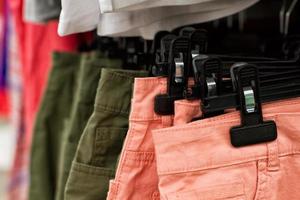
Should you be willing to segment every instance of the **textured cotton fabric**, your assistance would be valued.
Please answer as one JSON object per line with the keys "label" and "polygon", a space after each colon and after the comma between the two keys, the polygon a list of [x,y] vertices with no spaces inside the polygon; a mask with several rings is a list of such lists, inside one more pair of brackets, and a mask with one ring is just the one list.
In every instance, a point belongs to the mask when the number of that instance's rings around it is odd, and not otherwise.
{"label": "textured cotton fabric", "polygon": [[201,116],[199,101],[191,102],[183,101],[175,103],[175,116],[160,116],[154,113],[154,102],[155,96],[166,92],[167,88],[167,78],[136,78],[134,86],[134,92],[132,102],[132,109],[130,115],[130,123],[128,132],[124,144],[121,155],[116,174],[115,179],[110,181],[110,186],[107,200],[141,200],[145,199],[158,200],[160,196],[158,189],[158,178],[156,170],[156,160],[154,152],[154,147],[151,134],[151,130],[159,129],[165,127],[169,127],[175,124],[177,125],[188,122],[193,117],[197,117]]}
{"label": "textured cotton fabric", "polygon": [[58,186],[55,197],[56,200],[64,200],[64,195],[65,187],[70,170],[73,159],[75,155],[79,140],[88,121],[93,111],[97,88],[101,73],[101,68],[114,68],[116,69],[121,67],[121,60],[105,58],[101,53],[94,53],[88,54],[82,56],[82,57],[77,86],[78,84],[78,89],[76,91],[70,117],[64,130],[64,136],[62,139],[62,147],[60,155],[59,170],[58,181],[57,186]]}
{"label": "textured cotton fabric", "polygon": [[159,178],[159,188],[162,200],[197,200],[201,199],[210,200],[252,200],[256,199],[275,200],[298,200],[300,195],[299,175],[300,171],[300,128],[299,124],[300,110],[300,98],[272,103],[263,106],[263,111],[265,120],[274,120],[277,126],[278,136],[276,141],[237,148],[232,146],[230,140],[230,128],[240,124],[240,117],[238,112],[235,112],[199,121],[186,125],[176,127],[153,131],[153,136],[157,158],[157,171]]}
{"label": "textured cotton fabric", "polygon": [[93,30],[95,29],[100,17],[100,8],[97,0],[84,0],[86,1],[78,0],[62,0],[61,3],[62,7],[59,20],[58,33],[61,37],[62,36],[75,33],[88,31]]}
{"label": "textured cotton fabric", "polygon": [[53,200],[57,186],[57,184],[59,157],[61,151],[65,122],[69,118],[74,95],[77,86],[76,81],[79,70],[81,56],[76,54],[60,53],[55,53],[53,56],[53,61],[54,65],[50,75],[48,83],[37,117],[34,128],[30,162],[30,175],[29,200],[37,200],[41,199],[46,200]]}
{"label": "textured cotton fabric", "polygon": [[[216,9],[215,5],[198,5],[198,4],[191,6],[175,7],[157,8],[140,11],[131,12],[109,13],[101,15],[100,21],[98,25],[98,35],[103,36],[141,36],[146,39],[153,39],[156,33],[161,30],[166,30],[170,31],[180,26],[191,24],[200,23],[214,20],[237,13],[255,4],[259,0],[246,0],[242,1],[236,0],[230,0],[231,4],[225,1],[224,4],[218,3]],[[113,19],[113,23],[109,20]]]}
{"label": "textured cotton fabric", "polygon": [[[140,33],[135,29],[146,27],[151,24],[166,20],[164,23],[171,17],[187,15],[194,13],[202,14],[202,16],[197,18],[198,21],[203,22],[227,16],[240,11],[257,2],[259,0],[249,0],[243,1],[237,0],[215,1],[209,1],[198,4],[182,6],[173,6],[150,8],[143,10],[126,11],[111,13],[100,14],[101,4],[100,6],[97,0],[82,1],[78,0],[63,0],[58,31],[60,35],[66,35],[78,32],[82,32],[92,30],[98,28],[99,35],[114,35],[119,34],[119,36],[136,36]],[[182,26],[190,23],[190,21],[182,20],[177,22],[176,27]],[[156,32],[165,28],[162,26],[157,27],[153,26],[154,30],[151,31]]]}
{"label": "textured cotton fabric", "polygon": [[229,5],[230,1],[218,0],[175,0],[177,1],[171,0],[97,0],[99,1],[101,13],[117,12],[124,11],[144,10],[146,9],[159,7],[174,6],[186,6],[191,5],[198,4],[204,5],[201,7],[205,8],[208,5],[214,5],[226,3]]}
{"label": "textured cotton fabric", "polygon": [[101,200],[106,198],[110,178],[114,178],[116,164],[128,129],[128,120],[131,102],[133,82],[135,77],[144,77],[148,75],[147,71],[114,70],[104,68],[102,70],[95,101],[93,113],[89,119],[81,137],[78,146],[65,189],[65,200]]}

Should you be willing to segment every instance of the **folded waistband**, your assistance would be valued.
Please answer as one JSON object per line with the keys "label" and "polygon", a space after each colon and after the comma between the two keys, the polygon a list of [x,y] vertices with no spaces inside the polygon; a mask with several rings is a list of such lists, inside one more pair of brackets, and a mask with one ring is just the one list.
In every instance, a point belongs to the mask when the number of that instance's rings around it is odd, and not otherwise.
{"label": "folded waistband", "polygon": [[174,126],[176,126],[189,123],[190,122],[194,119],[192,118],[197,118],[202,116],[201,105],[201,104],[200,100],[195,100],[191,101],[187,100],[176,100],[174,104],[175,115],[174,116]]}
{"label": "folded waistband", "polygon": [[84,55],[81,62],[79,80],[80,102],[89,103],[93,103],[95,100],[96,93],[98,84],[101,74],[101,69],[103,68],[120,69],[121,67],[122,61],[119,59],[109,59],[102,56],[98,54],[94,54],[90,55]]}
{"label": "folded waistband", "polygon": [[95,108],[102,111],[104,110],[106,111],[129,115],[132,93],[133,88],[134,78],[139,77],[146,77],[149,73],[146,71],[139,71],[125,70],[111,69],[103,68],[101,72],[101,76],[98,87],[97,92],[95,104]]}
{"label": "folded waistband", "polygon": [[[201,120],[196,122],[181,126],[152,131],[156,151],[158,172],[160,175],[167,174],[182,173],[190,171],[204,170],[232,165],[267,158],[268,150],[268,145],[265,143],[238,148],[234,148],[230,142],[230,128],[240,124],[240,119],[239,112],[234,112],[209,119]],[[283,156],[295,153],[300,153],[300,124],[298,123],[300,115],[300,98],[272,103],[263,106],[263,111],[265,119],[270,119],[276,122],[278,133],[278,137],[277,141],[278,145],[279,156]]]}
{"label": "folded waistband", "polygon": [[[134,83],[134,87],[132,103],[132,110],[130,116],[130,121],[142,121],[161,120],[162,116],[155,113],[154,110],[155,96],[162,94],[166,94],[167,90],[167,78],[161,77],[149,77],[147,78],[136,78]],[[180,107],[191,107],[196,106],[197,101],[192,102],[184,100],[178,103],[179,104],[174,103],[174,108],[181,109]],[[191,79],[189,81],[189,85],[193,85],[195,80]]]}
{"label": "folded waistband", "polygon": [[147,78],[136,78],[134,83],[134,87],[132,103],[132,108],[130,116],[130,120],[133,121],[142,121],[157,120],[161,119],[161,116],[157,115],[154,111],[154,100],[157,95],[166,93],[167,89],[167,80],[166,78],[158,77],[151,77]]}

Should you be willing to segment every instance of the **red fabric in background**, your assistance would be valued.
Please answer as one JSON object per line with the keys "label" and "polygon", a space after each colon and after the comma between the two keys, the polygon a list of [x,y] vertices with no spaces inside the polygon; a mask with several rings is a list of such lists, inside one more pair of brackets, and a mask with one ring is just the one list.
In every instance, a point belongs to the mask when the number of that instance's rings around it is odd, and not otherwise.
{"label": "red fabric in background", "polygon": [[0,118],[7,118],[9,114],[10,109],[9,98],[7,92],[7,90],[0,90]]}
{"label": "red fabric in background", "polygon": [[8,119],[9,115],[10,108],[9,104],[9,100],[7,84],[7,74],[4,72],[9,69],[7,69],[7,57],[8,33],[8,19],[7,2],[5,1],[0,1],[0,53],[0,119]]}
{"label": "red fabric in background", "polygon": [[25,123],[26,143],[30,146],[31,139],[31,135],[35,117],[41,97],[43,93],[49,70],[52,65],[51,60],[51,53],[54,51],[76,51],[78,44],[78,38],[75,36],[60,38],[57,34],[57,22],[52,22],[45,26],[41,26],[28,24],[25,26],[25,30],[24,49],[22,53],[24,56],[24,65],[23,69],[24,77],[24,105]]}
{"label": "red fabric in background", "polygon": [[13,13],[14,21],[17,32],[17,39],[18,39],[23,81],[23,109],[22,118],[23,120],[20,124],[20,133],[18,134],[18,138],[14,164],[11,175],[10,184],[8,188],[8,197],[12,200],[23,200],[27,198],[28,178],[28,169],[31,138],[34,121],[45,86],[48,74],[52,64],[51,61],[51,53],[54,51],[63,51],[72,52],[77,50],[80,38],[78,35],[74,35],[61,38],[57,34],[57,29],[58,23],[54,21],[44,25],[38,25],[24,22],[22,16],[23,7],[22,9],[23,0],[8,0]]}

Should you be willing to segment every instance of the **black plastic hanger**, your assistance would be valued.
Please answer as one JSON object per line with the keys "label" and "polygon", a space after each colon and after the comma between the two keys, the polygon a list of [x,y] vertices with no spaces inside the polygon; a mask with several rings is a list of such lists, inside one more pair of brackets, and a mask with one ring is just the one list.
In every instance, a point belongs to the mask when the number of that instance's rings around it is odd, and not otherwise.
{"label": "black plastic hanger", "polygon": [[168,62],[167,93],[159,95],[155,97],[155,104],[154,109],[157,114],[162,115],[170,115],[174,114],[174,101],[184,98],[184,93],[186,86],[188,82],[188,72],[187,67],[189,52],[190,44],[188,38],[184,37],[177,37],[172,39],[170,44],[169,51]]}
{"label": "black plastic hanger", "polygon": [[[173,40],[177,37],[176,35],[165,32],[156,35],[156,39],[154,42],[155,60],[155,65],[153,65],[152,70],[152,74],[155,76],[167,76],[168,74],[169,56],[170,52],[171,44]],[[158,45],[158,41],[159,39],[159,43]]]}
{"label": "black plastic hanger", "polygon": [[236,147],[240,147],[255,144],[273,141],[277,138],[277,129],[276,125],[274,121],[264,121],[263,116],[260,95],[260,85],[258,75],[258,70],[256,66],[247,64],[242,64],[236,67],[233,74],[237,88],[240,114],[241,116],[241,126],[232,127],[230,130],[230,136],[232,145]]}

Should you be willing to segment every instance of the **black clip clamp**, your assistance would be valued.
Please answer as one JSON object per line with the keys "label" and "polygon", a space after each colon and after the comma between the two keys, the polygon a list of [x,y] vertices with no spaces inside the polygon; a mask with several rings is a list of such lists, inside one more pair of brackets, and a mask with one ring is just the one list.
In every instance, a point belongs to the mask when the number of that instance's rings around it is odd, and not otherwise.
{"label": "black clip clamp", "polygon": [[258,70],[256,66],[248,64],[242,64],[233,70],[234,74],[233,78],[236,83],[236,88],[238,93],[238,97],[240,108],[241,121],[241,125],[236,127],[232,127],[230,131],[231,142],[234,147],[240,147],[255,144],[273,141],[277,138],[277,129],[276,125],[274,121],[263,121],[263,117],[260,96],[260,88],[258,76]]}
{"label": "black clip clamp", "polygon": [[[170,52],[171,44],[174,39],[178,37],[177,36],[172,34],[168,34],[167,32],[161,32],[161,33],[156,35],[155,48],[157,48],[155,54],[155,65],[153,65],[152,70],[152,74],[155,76],[166,76],[168,73],[168,59]],[[158,39],[160,43],[159,45],[158,43]]]}
{"label": "black clip clamp", "polygon": [[206,30],[202,29],[198,29],[193,31],[189,34],[190,44],[190,49],[189,51],[191,55],[189,56],[188,61],[188,68],[187,68],[189,77],[190,76],[194,76],[194,81],[195,81],[194,85],[190,87],[187,84],[187,88],[185,91],[185,98],[191,100],[196,99],[200,99],[201,95],[201,87],[200,78],[201,70],[195,65],[194,60],[194,59],[199,60],[208,58],[208,56],[203,54],[207,53],[208,39],[208,35]]}
{"label": "black clip clamp", "polygon": [[201,99],[201,105],[204,116],[205,117],[209,117],[212,113],[215,114],[215,111],[209,113],[209,116],[207,110],[212,110],[211,106],[206,100],[210,98],[215,98],[221,95],[222,83],[222,78],[223,68],[222,63],[220,59],[216,57],[213,57],[201,54],[193,59],[193,69],[194,73],[195,85],[192,89],[193,96],[195,96]]}
{"label": "black clip clamp", "polygon": [[168,65],[168,77],[167,94],[164,94],[156,96],[154,109],[157,114],[162,115],[170,115],[174,114],[174,101],[181,99],[183,99],[184,91],[186,87],[188,80],[187,72],[186,68],[188,56],[189,44],[189,39],[184,37],[178,37],[173,40],[171,44]]}

